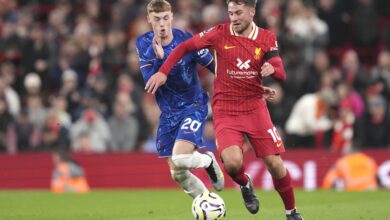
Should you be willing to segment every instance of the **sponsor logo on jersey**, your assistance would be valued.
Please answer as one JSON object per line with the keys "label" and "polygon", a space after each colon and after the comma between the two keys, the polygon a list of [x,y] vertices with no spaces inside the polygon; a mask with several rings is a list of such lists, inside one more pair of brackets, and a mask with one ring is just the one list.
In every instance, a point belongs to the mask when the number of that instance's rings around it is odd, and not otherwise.
{"label": "sponsor logo on jersey", "polygon": [[250,69],[250,64],[251,60],[249,59],[245,61],[243,61],[239,58],[237,58],[237,62],[236,66],[242,71],[238,71],[232,70],[227,69],[227,74],[231,76],[231,78],[240,79],[248,79],[253,78],[258,76],[258,72],[249,70],[248,72],[249,67]]}
{"label": "sponsor logo on jersey", "polygon": [[250,61],[249,59],[244,62],[239,58],[237,58],[237,67],[242,70],[246,69],[244,70],[246,70],[250,68]]}
{"label": "sponsor logo on jersey", "polygon": [[260,58],[261,52],[261,48],[255,48],[255,54],[254,58],[255,60],[259,60]]}

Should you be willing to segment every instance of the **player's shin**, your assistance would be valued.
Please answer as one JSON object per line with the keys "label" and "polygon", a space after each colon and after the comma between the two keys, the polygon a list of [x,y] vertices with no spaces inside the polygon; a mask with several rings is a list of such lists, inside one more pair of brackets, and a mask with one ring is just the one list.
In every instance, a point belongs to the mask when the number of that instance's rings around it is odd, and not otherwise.
{"label": "player's shin", "polygon": [[208,191],[207,189],[201,180],[186,169],[179,169],[177,170],[171,170],[171,174],[174,181],[183,189],[185,193],[194,198],[198,195],[206,191]]}
{"label": "player's shin", "polygon": [[292,183],[290,175],[288,171],[287,171],[285,176],[279,179],[273,178],[273,183],[275,188],[278,192],[283,201],[284,205],[286,210],[291,210],[295,209],[295,198]]}
{"label": "player's shin", "polygon": [[172,161],[175,166],[179,168],[193,169],[206,168],[210,165],[212,161],[211,157],[205,154],[202,154],[196,151],[195,151],[191,154],[184,154],[176,155],[172,156]]}

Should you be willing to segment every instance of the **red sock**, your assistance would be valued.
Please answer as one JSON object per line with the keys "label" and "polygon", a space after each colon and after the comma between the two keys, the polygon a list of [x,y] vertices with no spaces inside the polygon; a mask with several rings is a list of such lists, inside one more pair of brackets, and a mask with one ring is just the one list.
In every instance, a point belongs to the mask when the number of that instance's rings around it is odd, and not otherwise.
{"label": "red sock", "polygon": [[284,205],[286,210],[291,210],[295,208],[295,200],[293,188],[291,178],[289,172],[287,171],[285,176],[283,178],[279,179],[273,178],[273,183],[275,188],[278,192],[283,201]]}
{"label": "red sock", "polygon": [[248,182],[248,178],[245,174],[245,172],[244,174],[245,168],[243,164],[240,169],[234,174],[229,173],[225,168],[225,170],[231,177],[236,183],[242,186],[246,186]]}

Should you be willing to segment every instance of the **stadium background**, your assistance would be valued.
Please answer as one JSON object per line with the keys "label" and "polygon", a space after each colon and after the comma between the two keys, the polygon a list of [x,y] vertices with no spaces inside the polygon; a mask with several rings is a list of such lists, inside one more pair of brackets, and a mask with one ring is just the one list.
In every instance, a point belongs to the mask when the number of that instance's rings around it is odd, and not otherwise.
{"label": "stadium background", "polygon": [[[150,30],[145,17],[145,6],[148,1],[126,0],[111,1],[107,0],[60,0],[56,1],[42,0],[0,0],[0,188],[5,190],[12,189],[49,189],[52,166],[51,151],[68,151],[84,168],[92,188],[147,188],[176,187],[170,176],[164,160],[158,160],[154,154],[155,131],[158,121],[159,111],[152,96],[145,94],[134,43],[136,37]],[[269,104],[270,113],[275,124],[286,141],[288,151],[286,158],[295,176],[294,184],[311,191],[320,186],[323,175],[336,159],[351,146],[364,150],[375,159],[380,167],[380,177],[385,188],[390,188],[390,108],[390,0],[259,0],[256,18],[257,24],[277,34],[280,51],[287,73],[287,81],[281,84],[267,79],[266,84],[277,89],[279,95],[277,101]],[[224,0],[176,0],[171,2],[174,7],[174,27],[185,29],[195,34],[216,24],[227,21],[226,6]],[[309,131],[310,135],[290,135],[285,126],[295,103],[306,94],[323,95],[327,98],[326,106],[316,112],[331,122],[331,126],[323,130]],[[263,167],[248,153],[248,165],[251,171],[257,175],[255,185],[266,190],[270,187]],[[212,95],[213,75],[203,68],[199,68],[203,87]],[[215,150],[211,113],[204,132],[208,149]],[[202,171],[197,172],[202,178],[207,179]],[[229,180],[227,187],[235,187]]]}

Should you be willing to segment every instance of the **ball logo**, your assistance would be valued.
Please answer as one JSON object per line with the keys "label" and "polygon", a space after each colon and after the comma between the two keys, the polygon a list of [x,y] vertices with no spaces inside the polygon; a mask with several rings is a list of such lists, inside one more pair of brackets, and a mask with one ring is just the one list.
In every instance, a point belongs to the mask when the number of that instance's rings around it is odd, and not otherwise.
{"label": "ball logo", "polygon": [[250,60],[246,60],[244,63],[241,59],[237,58],[237,67],[242,70],[246,69],[244,70],[246,70],[250,68]]}

